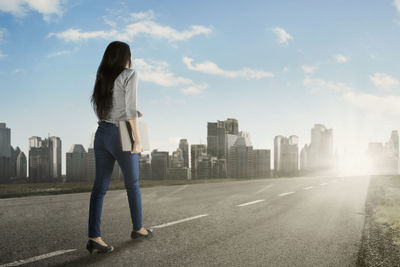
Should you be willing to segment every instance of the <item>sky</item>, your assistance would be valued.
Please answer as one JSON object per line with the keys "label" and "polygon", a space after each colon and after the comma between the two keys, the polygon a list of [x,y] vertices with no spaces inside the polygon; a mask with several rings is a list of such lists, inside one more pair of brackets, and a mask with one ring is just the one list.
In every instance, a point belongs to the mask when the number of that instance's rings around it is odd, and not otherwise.
{"label": "sky", "polygon": [[63,174],[65,174],[65,155],[73,144],[82,144],[87,150],[92,134],[97,129],[97,118],[90,103],[96,72],[106,47],[111,41],[118,40],[126,42],[130,45],[135,68],[139,73],[138,108],[144,115],[140,118],[149,126],[150,150],[174,151],[178,146],[180,137],[188,139],[189,144],[207,143],[207,122],[236,118],[239,122],[239,130],[249,132],[254,149],[273,149],[273,138],[277,135],[298,135],[300,149],[310,141],[310,130],[315,123],[322,123],[328,128],[333,128],[335,150],[340,156],[366,152],[368,142],[387,142],[392,130],[400,129],[400,0],[311,1],[173,1],[25,0],[0,0],[0,122],[5,122],[11,130],[11,143],[14,148],[18,145],[28,156],[28,138],[32,136],[59,136],[62,141]]}

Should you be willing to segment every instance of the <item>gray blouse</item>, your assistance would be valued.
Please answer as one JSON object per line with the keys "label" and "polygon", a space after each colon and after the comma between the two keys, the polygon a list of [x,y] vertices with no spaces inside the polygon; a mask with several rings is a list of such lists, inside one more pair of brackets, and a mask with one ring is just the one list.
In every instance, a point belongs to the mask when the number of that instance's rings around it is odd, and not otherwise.
{"label": "gray blouse", "polygon": [[119,121],[131,119],[138,117],[137,104],[137,97],[138,75],[136,70],[128,68],[125,68],[115,80],[113,90],[113,106],[107,118],[105,121],[113,123],[117,126]]}

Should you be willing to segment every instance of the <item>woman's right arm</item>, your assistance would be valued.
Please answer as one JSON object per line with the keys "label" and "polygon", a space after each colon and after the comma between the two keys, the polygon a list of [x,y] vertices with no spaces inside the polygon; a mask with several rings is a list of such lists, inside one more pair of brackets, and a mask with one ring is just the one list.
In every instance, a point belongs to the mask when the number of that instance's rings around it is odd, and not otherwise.
{"label": "woman's right arm", "polygon": [[135,140],[133,149],[130,153],[139,153],[143,151],[139,134],[138,120],[137,101],[137,89],[138,81],[137,72],[135,71],[128,80],[126,87],[125,102],[126,106],[126,110],[127,120],[129,121]]}

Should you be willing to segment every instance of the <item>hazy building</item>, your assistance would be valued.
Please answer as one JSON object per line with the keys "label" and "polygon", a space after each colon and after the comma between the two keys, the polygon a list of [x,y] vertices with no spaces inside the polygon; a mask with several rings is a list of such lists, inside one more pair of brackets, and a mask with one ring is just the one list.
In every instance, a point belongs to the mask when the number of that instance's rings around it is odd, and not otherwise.
{"label": "hazy building", "polygon": [[311,142],[308,146],[307,144],[303,148],[301,152],[301,162],[300,166],[303,171],[313,172],[322,171],[328,171],[333,169],[336,165],[335,156],[333,152],[333,129],[327,129],[324,125],[320,124],[315,124],[311,131]]}
{"label": "hazy building", "polygon": [[216,157],[211,157],[210,160],[210,178],[226,178],[227,176],[227,166],[226,159],[219,159]]}
{"label": "hazy building", "polygon": [[270,150],[266,149],[253,149],[253,151],[255,155],[255,172],[254,176],[259,178],[270,177],[271,170],[270,161],[271,156],[270,154]]}
{"label": "hazy building", "polygon": [[71,149],[66,154],[66,176],[67,182],[79,182],[88,181],[87,172],[87,157],[88,153],[85,151],[84,147],[80,144],[74,144],[76,145],[72,145]]}
{"label": "hazy building", "polygon": [[11,157],[11,129],[6,127],[6,123],[0,123],[0,157],[4,157],[8,158]]}
{"label": "hazy building", "polygon": [[167,175],[167,170],[170,166],[169,159],[169,155],[168,151],[159,151],[155,148],[151,153],[151,161],[152,175],[152,179],[166,179]]}
{"label": "hazy building", "polygon": [[298,174],[298,136],[293,135],[289,137],[284,137],[280,135],[275,137],[274,142],[274,176],[294,176]]}
{"label": "hazy building", "polygon": [[187,139],[180,139],[179,147],[182,151],[183,152],[184,166],[185,167],[189,168],[189,148],[188,144]]}
{"label": "hazy building", "polygon": [[150,154],[141,154],[139,158],[139,179],[144,180],[148,180],[152,178],[152,171],[150,158]]}
{"label": "hazy building", "polygon": [[40,137],[34,136],[29,139],[29,178],[31,182],[53,182],[58,181],[62,178],[61,173],[61,142],[60,138],[54,136],[46,138],[42,141]]}
{"label": "hazy building", "polygon": [[0,183],[9,183],[11,175],[10,171],[11,169],[10,165],[11,163],[11,129],[6,127],[6,123],[0,123]]}
{"label": "hazy building", "polygon": [[250,139],[250,135],[248,132],[240,131],[236,140],[236,141],[230,150],[228,158],[228,176],[238,178],[250,178],[255,176],[256,161],[255,156],[252,145]]}
{"label": "hazy building", "polygon": [[238,124],[238,120],[233,118],[228,118],[228,119],[224,121],[226,130],[226,133],[229,134],[234,135],[238,135],[239,129]]}
{"label": "hazy building", "polygon": [[399,137],[397,131],[392,131],[390,138],[385,144],[377,142],[372,142],[368,144],[368,149],[367,153],[370,161],[370,170],[372,174],[399,174]]}
{"label": "hazy building", "polygon": [[95,179],[95,162],[94,145],[94,141],[95,133],[92,133],[89,147],[88,148],[87,157],[86,168],[87,174],[86,174],[88,181],[94,181]]}
{"label": "hazy building", "polygon": [[225,145],[226,133],[225,122],[223,121],[219,121],[215,122],[208,122],[207,125],[207,153],[212,156],[214,156],[220,158],[226,158],[226,143]]}
{"label": "hazy building", "polygon": [[198,177],[199,164],[200,160],[202,154],[207,154],[207,146],[204,144],[192,144],[191,147],[191,179],[197,179]]}
{"label": "hazy building", "polygon": [[191,173],[190,168],[182,167],[173,167],[171,168],[167,168],[167,179],[174,179],[187,180],[191,180]]}
{"label": "hazy building", "polygon": [[26,178],[27,176],[27,159],[24,153],[25,152],[20,151],[20,152],[17,157],[16,166],[16,177],[19,178]]}
{"label": "hazy building", "polygon": [[183,151],[179,148],[177,148],[177,150],[172,152],[171,159],[170,157],[171,166],[169,167],[174,168],[183,168],[184,166],[184,162]]}
{"label": "hazy building", "polygon": [[197,179],[209,179],[211,176],[211,160],[212,156],[206,153],[201,153],[199,156],[198,160],[198,164]]}

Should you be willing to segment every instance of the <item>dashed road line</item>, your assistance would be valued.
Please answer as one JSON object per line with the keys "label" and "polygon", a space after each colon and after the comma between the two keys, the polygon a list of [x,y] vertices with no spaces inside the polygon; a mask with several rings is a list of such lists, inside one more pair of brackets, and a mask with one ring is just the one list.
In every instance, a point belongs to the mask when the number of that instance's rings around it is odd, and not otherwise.
{"label": "dashed road line", "polygon": [[307,186],[309,187],[305,187],[304,190],[308,190],[314,188],[313,186]]}
{"label": "dashed road line", "polygon": [[196,219],[206,216],[208,216],[208,214],[202,214],[200,215],[194,216],[179,220],[166,223],[163,224],[150,227],[151,228],[161,228],[172,225]]}
{"label": "dashed road line", "polygon": [[241,204],[235,205],[238,206],[240,207],[249,205],[264,201],[264,199],[260,199],[260,200],[253,201]]}
{"label": "dashed road line", "polygon": [[254,194],[257,194],[262,192],[272,187],[273,185],[274,184],[270,184],[266,186],[255,192]]}
{"label": "dashed road line", "polygon": [[61,250],[45,254],[33,257],[27,259],[19,260],[13,262],[0,265],[0,267],[17,266],[37,261],[48,258],[56,256],[62,254],[78,250],[76,249],[68,249],[66,250]]}
{"label": "dashed road line", "polygon": [[328,185],[328,183],[326,182],[322,183],[319,184],[322,186]]}
{"label": "dashed road line", "polygon": [[294,193],[296,192],[290,191],[292,192],[287,192],[279,194],[278,196],[284,196],[289,195]]}

